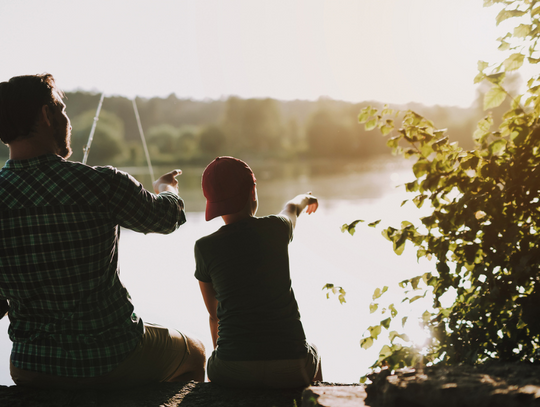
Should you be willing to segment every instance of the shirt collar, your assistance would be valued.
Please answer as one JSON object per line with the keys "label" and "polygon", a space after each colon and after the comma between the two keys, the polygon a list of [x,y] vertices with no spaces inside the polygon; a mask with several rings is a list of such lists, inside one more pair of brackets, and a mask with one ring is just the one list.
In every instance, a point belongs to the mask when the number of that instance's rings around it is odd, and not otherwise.
{"label": "shirt collar", "polygon": [[26,170],[36,168],[49,163],[63,161],[65,160],[61,157],[54,154],[48,154],[37,157],[29,159],[23,160],[7,160],[3,168],[7,170]]}

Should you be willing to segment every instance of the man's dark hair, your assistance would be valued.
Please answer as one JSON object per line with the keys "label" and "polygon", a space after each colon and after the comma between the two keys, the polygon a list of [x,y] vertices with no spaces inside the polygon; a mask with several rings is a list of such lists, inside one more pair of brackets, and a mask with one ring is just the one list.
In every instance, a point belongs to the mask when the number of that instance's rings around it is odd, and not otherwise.
{"label": "man's dark hair", "polygon": [[0,83],[0,138],[4,144],[8,144],[18,138],[27,136],[32,130],[36,124],[41,109],[43,105],[55,106],[64,96],[63,92],[56,87],[55,80],[51,74],[46,73],[38,75],[29,75],[13,77],[9,81]]}

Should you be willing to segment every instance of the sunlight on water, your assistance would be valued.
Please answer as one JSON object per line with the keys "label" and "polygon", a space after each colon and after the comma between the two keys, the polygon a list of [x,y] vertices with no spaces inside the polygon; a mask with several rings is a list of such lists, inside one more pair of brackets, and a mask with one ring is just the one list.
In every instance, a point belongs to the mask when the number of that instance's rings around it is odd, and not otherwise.
{"label": "sunlight on water", "polygon": [[[368,313],[374,289],[387,285],[390,290],[380,298],[381,305],[399,300],[397,282],[435,269],[428,261],[417,263],[415,251],[409,247],[400,257],[394,254],[390,243],[381,236],[382,229],[388,226],[398,227],[402,220],[413,221],[423,214],[411,204],[400,206],[403,199],[412,198],[394,186],[413,179],[406,167],[389,164],[374,163],[361,169],[353,168],[348,171],[331,174],[325,168],[320,175],[313,172],[292,172],[292,176],[258,176],[259,198],[261,202],[259,216],[278,212],[287,199],[310,189],[320,200],[320,207],[316,214],[300,216],[294,238],[289,248],[292,280],[308,341],[316,344],[322,356],[324,380],[331,382],[357,382],[377,358],[381,344],[377,343],[368,351],[360,349],[359,342],[366,328],[379,322],[380,315]],[[181,180],[180,193],[186,200],[188,222],[170,236],[144,235],[122,229],[120,243],[120,261],[121,279],[131,294],[138,314],[146,321],[173,327],[198,337],[205,343],[208,355],[212,349],[208,323],[208,315],[200,294],[197,281],[193,276],[195,265],[193,254],[194,243],[199,238],[214,231],[223,224],[220,218],[205,223],[203,214],[204,200],[200,191],[200,168],[192,180],[188,175]],[[0,353],[0,384],[12,384],[8,370],[10,343],[6,335],[2,335]],[[429,301],[418,301],[408,307],[397,303],[399,323],[406,313],[418,315],[429,306]],[[342,287],[347,291],[346,304],[340,304],[337,297],[326,298],[326,291],[321,288],[329,282]],[[406,326],[408,335],[417,343],[424,343],[425,335],[412,316]],[[341,232],[341,225],[363,218],[366,222],[359,224],[354,236]],[[0,320],[0,331],[7,332],[7,319]],[[369,228],[366,223],[381,219],[377,228]],[[393,329],[402,331],[401,323]]]}

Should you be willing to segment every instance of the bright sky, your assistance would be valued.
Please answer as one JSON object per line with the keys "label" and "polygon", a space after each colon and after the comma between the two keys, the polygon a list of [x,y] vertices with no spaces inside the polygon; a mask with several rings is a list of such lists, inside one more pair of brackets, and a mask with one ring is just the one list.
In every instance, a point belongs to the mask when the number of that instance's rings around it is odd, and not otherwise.
{"label": "bright sky", "polygon": [[504,33],[495,27],[496,7],[482,8],[482,0],[137,0],[0,0],[0,82],[17,75],[51,72],[64,90],[84,90],[129,96],[166,96],[174,92],[180,98],[214,99],[235,95],[242,97],[271,97],[279,99],[316,99],[322,96],[351,101],[375,100],[390,103],[418,102],[432,104],[469,106],[475,97],[476,87],[473,83],[479,58],[493,63],[501,60],[496,38]]}

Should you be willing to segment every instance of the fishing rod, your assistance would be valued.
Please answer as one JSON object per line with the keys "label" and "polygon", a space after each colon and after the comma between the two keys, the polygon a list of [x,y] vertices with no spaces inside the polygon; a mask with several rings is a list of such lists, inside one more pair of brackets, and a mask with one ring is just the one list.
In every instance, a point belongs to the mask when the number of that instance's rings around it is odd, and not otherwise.
{"label": "fishing rod", "polygon": [[152,181],[155,180],[153,171],[147,146],[146,141],[142,127],[136,103],[136,98],[135,96],[132,100],[133,107],[141,139],[146,157],[151,178]]}
{"label": "fishing rod", "polygon": [[85,147],[83,148],[84,152],[84,156],[82,162],[84,164],[86,164],[93,139],[98,119],[99,121],[99,116],[103,102],[104,98],[104,92],[103,92],[100,99],[96,113],[95,117],[94,117],[88,141]]}
{"label": "fishing rod", "polygon": [[[153,169],[151,162],[149,153],[140,118],[136,103],[136,96],[132,100],[135,117],[137,122],[138,128],[146,158],[149,170],[149,173],[151,177],[151,181],[155,180]],[[83,148],[84,152],[84,156],[82,162],[84,164],[86,164],[90,150],[91,143],[92,143],[95,131],[104,99],[104,91],[101,96],[93,122],[88,141],[86,146]]]}

